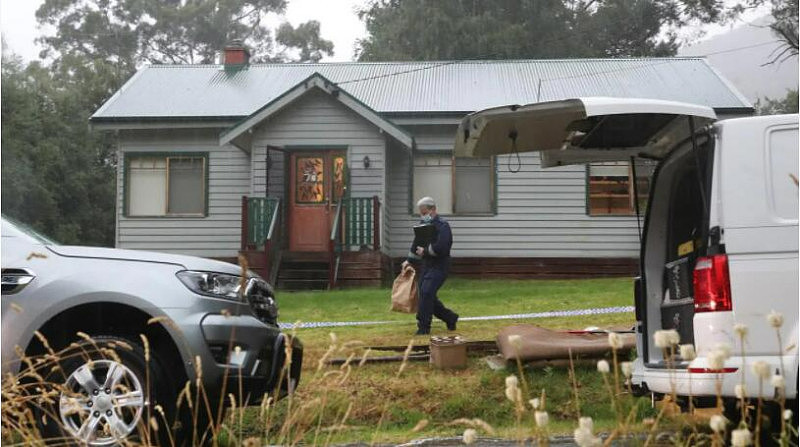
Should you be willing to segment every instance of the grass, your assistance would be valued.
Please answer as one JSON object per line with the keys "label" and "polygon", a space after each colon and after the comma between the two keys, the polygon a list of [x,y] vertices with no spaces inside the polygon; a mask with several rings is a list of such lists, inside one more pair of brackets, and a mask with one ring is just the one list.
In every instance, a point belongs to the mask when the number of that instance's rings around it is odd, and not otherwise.
{"label": "grass", "polygon": [[[576,280],[481,280],[451,279],[446,282],[439,294],[440,299],[463,317],[539,312],[545,311],[633,305],[632,280],[627,278]],[[361,321],[365,320],[398,321],[408,320],[410,316],[389,311],[390,293],[388,289],[365,288],[347,290],[303,292],[292,292],[279,294],[282,322],[301,320],[305,322],[318,321]]]}
{"label": "grass", "polygon": [[[298,329],[297,334],[304,343],[304,376],[296,397],[297,402],[325,399],[330,409],[322,418],[321,426],[332,426],[352,402],[352,409],[344,429],[331,438],[332,442],[399,442],[422,437],[460,435],[466,427],[447,425],[457,418],[481,418],[496,428],[498,437],[514,438],[514,406],[503,395],[505,377],[516,370],[492,371],[480,357],[470,357],[467,369],[456,371],[440,371],[425,363],[408,363],[401,377],[397,377],[399,364],[368,364],[353,369],[346,382],[336,387],[308,386],[311,378],[340,368],[327,367],[317,373],[318,362],[331,344],[331,332],[335,333],[338,346],[359,341],[369,345],[405,345],[411,340],[416,324],[414,315],[389,312],[389,289],[370,288],[327,292],[300,292],[278,294],[282,321],[391,321],[391,324],[332,328]],[[511,281],[455,279],[447,282],[439,295],[446,305],[464,317],[526,313],[630,305],[632,301],[631,279],[618,278],[586,280],[515,280]],[[633,313],[517,320],[467,321],[459,324],[458,334],[470,340],[494,340],[499,329],[508,325],[526,323],[557,329],[579,329],[588,326],[613,327],[631,327],[634,321]],[[551,414],[551,433],[572,433],[577,418],[567,371],[563,368],[526,369],[526,379],[536,394],[546,389],[549,410]],[[601,378],[593,366],[576,368],[581,397],[581,412],[594,416],[598,430],[610,428],[616,423]],[[247,409],[244,433],[257,434],[257,409]],[[430,420],[429,426],[418,434],[410,431],[422,419]],[[447,333],[443,323],[434,322],[433,333]],[[344,348],[332,356],[348,357]],[[426,337],[416,337],[415,343],[425,343]],[[281,402],[276,411],[285,411]]]}

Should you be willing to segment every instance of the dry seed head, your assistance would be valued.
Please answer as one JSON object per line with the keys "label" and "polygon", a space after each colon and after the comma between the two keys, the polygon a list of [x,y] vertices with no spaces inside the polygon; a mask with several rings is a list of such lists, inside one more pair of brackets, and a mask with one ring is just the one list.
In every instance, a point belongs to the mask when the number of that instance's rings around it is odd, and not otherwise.
{"label": "dry seed head", "polygon": [[521,392],[521,391],[518,387],[514,386],[510,387],[505,388],[505,395],[508,400],[515,403],[520,401],[522,397]]}
{"label": "dry seed head", "polygon": [[511,375],[506,377],[505,382],[506,387],[517,387],[519,383],[518,379],[515,375]]}
{"label": "dry seed head", "polygon": [[719,343],[715,345],[714,350],[718,351],[724,356],[724,360],[730,359],[731,355],[731,347],[729,344],[725,343]]}
{"label": "dry seed head", "polygon": [[156,420],[156,418],[151,416],[150,421],[149,419],[150,426],[153,431],[158,432],[158,424]]}
{"label": "dry seed head", "polygon": [[495,431],[493,427],[486,422],[481,419],[477,418],[473,418],[475,419],[472,419],[473,426],[478,427],[485,431],[487,433],[491,435],[495,435]]}
{"label": "dry seed head", "polygon": [[696,359],[697,356],[694,345],[690,344],[684,344],[679,346],[679,354],[682,359],[690,362]]}
{"label": "dry seed head", "polygon": [[623,342],[622,338],[618,333],[614,332],[609,332],[608,337],[608,342],[610,347],[614,350],[619,350],[623,348]]}
{"label": "dry seed head", "polygon": [[415,433],[416,433],[423,430],[427,427],[429,423],[428,419],[422,419],[413,427],[411,431]]}
{"label": "dry seed head", "polygon": [[610,367],[609,363],[605,360],[601,360],[597,362],[597,371],[603,374],[608,374],[610,371]]}
{"label": "dry seed head", "polygon": [[654,336],[654,340],[655,344],[658,348],[664,349],[669,348],[679,343],[680,337],[676,330],[660,330],[655,332]]}
{"label": "dry seed head", "polygon": [[788,409],[785,409],[783,413],[783,419],[787,421],[791,419],[793,415],[792,410]]}
{"label": "dry seed head", "polygon": [[727,422],[723,416],[719,415],[713,415],[710,419],[709,425],[712,430],[717,433],[721,433],[725,431],[726,426]]}
{"label": "dry seed head", "polygon": [[766,317],[768,322],[772,327],[777,329],[782,327],[784,320],[783,314],[777,312],[773,310]]}
{"label": "dry seed head", "polygon": [[521,346],[522,342],[521,336],[516,334],[514,334],[508,336],[508,341],[513,347],[518,348]]}
{"label": "dry seed head", "polygon": [[477,433],[475,429],[469,428],[463,432],[462,441],[463,439],[464,444],[468,445],[472,444],[476,441],[477,437]]}
{"label": "dry seed head", "polygon": [[361,367],[365,364],[368,359],[369,354],[371,353],[371,349],[369,348],[365,350],[361,359],[358,365],[360,367]]}
{"label": "dry seed head", "polygon": [[707,355],[709,368],[715,370],[721,370],[724,366],[726,358],[725,353],[721,351],[714,349]]}
{"label": "dry seed head", "polygon": [[593,432],[593,419],[590,417],[581,417],[579,420],[579,428],[586,430],[588,430],[590,433]]}
{"label": "dry seed head", "polygon": [[628,379],[632,377],[633,366],[632,362],[621,362],[620,367],[621,371],[624,377]]}
{"label": "dry seed head", "polygon": [[340,366],[340,370],[341,369],[349,368],[350,363],[351,363],[355,356],[355,352],[352,352],[347,358],[344,363]]}
{"label": "dry seed head", "polygon": [[744,340],[745,338],[748,334],[748,328],[745,324],[739,323],[738,323],[734,325],[734,331],[740,339]]}
{"label": "dry seed head", "polygon": [[533,410],[538,410],[540,406],[540,402],[539,398],[534,398],[530,400],[529,399],[529,403]]}
{"label": "dry seed head", "polygon": [[764,380],[769,379],[771,375],[770,366],[767,362],[761,361],[757,361],[752,364],[752,369],[754,373],[760,380]]}
{"label": "dry seed head", "polygon": [[750,431],[746,428],[740,428],[731,432],[731,445],[735,447],[743,447],[747,446],[752,445],[752,435]]}
{"label": "dry seed head", "polygon": [[336,345],[338,341],[338,339],[335,333],[334,332],[330,332],[329,335],[331,342],[334,345]]}
{"label": "dry seed head", "polygon": [[534,415],[535,419],[535,421],[538,427],[543,428],[547,426],[549,422],[549,416],[547,412],[545,411],[536,411]]}
{"label": "dry seed head", "polygon": [[746,389],[745,385],[741,384],[737,384],[734,388],[735,396],[739,399],[745,399],[747,395]]}
{"label": "dry seed head", "polygon": [[785,389],[785,379],[782,375],[778,374],[772,376],[771,381],[772,386],[777,389]]}
{"label": "dry seed head", "polygon": [[150,352],[149,341],[147,337],[143,334],[140,334],[140,337],[143,343],[145,354],[145,358],[146,362],[150,362]]}

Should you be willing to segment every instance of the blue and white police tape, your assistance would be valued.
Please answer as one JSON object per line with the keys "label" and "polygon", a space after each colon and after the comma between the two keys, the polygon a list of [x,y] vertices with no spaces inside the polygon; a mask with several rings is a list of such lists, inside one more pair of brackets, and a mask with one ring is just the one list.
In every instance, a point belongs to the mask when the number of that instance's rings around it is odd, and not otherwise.
{"label": "blue and white police tape", "polygon": [[[565,310],[531,313],[487,316],[467,317],[460,318],[459,321],[478,321],[520,319],[529,319],[578,316],[610,314],[633,312],[634,306],[618,306],[616,307],[611,307],[587,309]],[[360,321],[338,322],[300,322],[299,324],[291,323],[278,323],[282,329],[324,328],[354,326],[378,325],[408,323],[408,321],[402,320],[396,321]]]}

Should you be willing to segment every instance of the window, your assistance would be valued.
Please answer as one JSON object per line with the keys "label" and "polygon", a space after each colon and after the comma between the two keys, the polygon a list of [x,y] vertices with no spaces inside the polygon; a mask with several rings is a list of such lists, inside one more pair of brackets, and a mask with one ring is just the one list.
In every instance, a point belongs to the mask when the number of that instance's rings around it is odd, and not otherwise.
{"label": "window", "polygon": [[296,157],[296,172],[295,199],[297,203],[315,204],[324,202],[326,198],[325,196],[324,177],[324,157]]}
{"label": "window", "polygon": [[[587,210],[589,215],[635,215],[634,191],[632,179],[633,171],[629,163],[621,162],[611,162],[593,164],[588,166]],[[640,212],[644,213],[650,186],[650,180],[655,164],[643,161],[636,164],[636,169],[639,206]]]}
{"label": "window", "polygon": [[[414,156],[413,191],[413,202],[424,196],[430,196],[437,202],[437,211],[442,214],[453,214],[452,199],[453,190],[452,171],[452,158],[449,156]],[[418,212],[414,206],[414,213]]]}
{"label": "window", "polygon": [[455,180],[454,203],[455,211],[460,214],[489,214],[494,212],[494,206],[495,187],[494,180],[494,164],[492,158],[455,158]]}
{"label": "window", "polygon": [[413,189],[413,201],[425,196],[431,196],[436,200],[438,211],[442,214],[488,214],[494,211],[494,189],[495,185],[494,164],[492,158],[480,159],[456,158],[454,167],[452,155],[418,155],[414,158]]}
{"label": "window", "polygon": [[174,156],[152,155],[129,155],[127,159],[127,188],[126,192],[128,216],[190,216],[205,215],[206,209],[207,180],[206,179],[207,159],[206,155],[178,155]]}

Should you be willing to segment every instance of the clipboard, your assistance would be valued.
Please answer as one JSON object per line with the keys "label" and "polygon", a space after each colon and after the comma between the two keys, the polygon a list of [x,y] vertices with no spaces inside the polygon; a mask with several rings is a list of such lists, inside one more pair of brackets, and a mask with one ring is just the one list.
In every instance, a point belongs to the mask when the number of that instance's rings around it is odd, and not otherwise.
{"label": "clipboard", "polygon": [[413,226],[414,234],[414,247],[428,247],[433,241],[435,234],[435,229],[434,225],[430,224],[421,224]]}

